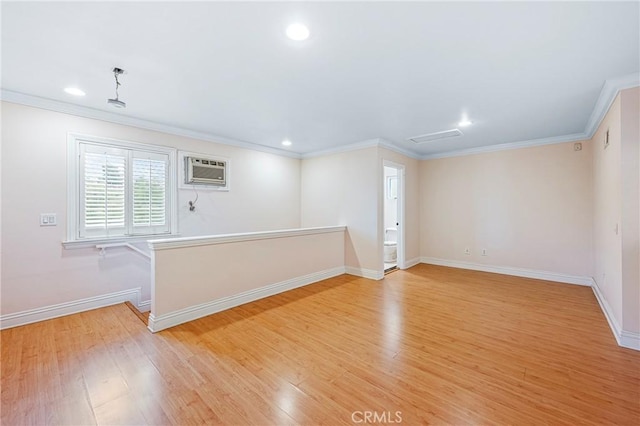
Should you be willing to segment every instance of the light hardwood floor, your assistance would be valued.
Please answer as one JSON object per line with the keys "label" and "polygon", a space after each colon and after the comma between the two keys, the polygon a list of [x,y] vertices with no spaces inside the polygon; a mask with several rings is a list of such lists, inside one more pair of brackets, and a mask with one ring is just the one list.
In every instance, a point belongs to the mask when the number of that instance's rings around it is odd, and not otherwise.
{"label": "light hardwood floor", "polygon": [[1,331],[2,425],[83,424],[278,424],[364,424],[365,419],[408,424],[640,424],[640,352],[618,348],[590,288],[419,264],[410,270],[391,273],[378,282],[345,275],[253,303],[154,334],[124,304],[21,327]]}

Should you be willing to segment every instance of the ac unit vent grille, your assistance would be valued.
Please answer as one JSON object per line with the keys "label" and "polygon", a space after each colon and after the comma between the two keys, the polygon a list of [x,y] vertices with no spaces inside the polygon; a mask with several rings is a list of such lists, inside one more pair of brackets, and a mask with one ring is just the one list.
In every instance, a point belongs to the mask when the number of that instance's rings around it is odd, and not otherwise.
{"label": "ac unit vent grille", "polygon": [[458,129],[453,129],[449,130],[426,134],[408,138],[408,140],[417,144],[420,144],[434,141],[444,139],[458,137],[462,136],[464,134]]}
{"label": "ac unit vent grille", "polygon": [[203,179],[220,180],[224,180],[224,169],[221,169],[209,167],[203,167],[193,166],[193,178]]}
{"label": "ac unit vent grille", "polygon": [[211,185],[219,187],[226,187],[226,162],[210,159],[190,157],[185,157],[185,183],[190,184]]}

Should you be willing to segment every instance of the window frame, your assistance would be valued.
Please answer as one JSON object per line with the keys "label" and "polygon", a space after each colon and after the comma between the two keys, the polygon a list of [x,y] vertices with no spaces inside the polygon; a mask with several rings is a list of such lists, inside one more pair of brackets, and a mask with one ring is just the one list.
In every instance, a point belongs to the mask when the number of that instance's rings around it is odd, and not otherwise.
{"label": "window frame", "polygon": [[[176,148],[101,137],[69,132],[67,138],[67,240],[62,243],[65,248],[86,247],[103,244],[126,242],[173,237],[178,235],[177,171],[176,162],[177,152]],[[156,234],[150,233],[108,237],[104,236],[96,237],[80,237],[81,223],[81,152],[80,147],[82,143],[101,146],[109,148],[163,155],[168,156],[167,187],[168,185],[167,196],[168,232]],[[131,164],[127,173],[127,185],[131,184]],[[132,208],[131,200],[127,198],[125,206],[127,210]],[[128,222],[133,217],[127,217],[125,227],[131,226]]]}

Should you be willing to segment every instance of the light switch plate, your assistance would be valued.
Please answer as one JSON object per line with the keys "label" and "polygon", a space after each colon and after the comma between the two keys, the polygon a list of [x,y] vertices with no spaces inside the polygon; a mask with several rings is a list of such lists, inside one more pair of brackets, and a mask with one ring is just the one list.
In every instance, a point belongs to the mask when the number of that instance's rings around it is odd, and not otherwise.
{"label": "light switch plate", "polygon": [[40,215],[40,226],[56,226],[57,224],[57,218],[55,213],[44,213]]}

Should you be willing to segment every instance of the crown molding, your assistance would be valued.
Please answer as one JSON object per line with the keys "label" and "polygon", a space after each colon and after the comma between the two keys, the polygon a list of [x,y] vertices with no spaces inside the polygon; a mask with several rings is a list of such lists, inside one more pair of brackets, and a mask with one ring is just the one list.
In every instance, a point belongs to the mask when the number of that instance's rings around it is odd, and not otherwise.
{"label": "crown molding", "polygon": [[632,73],[618,78],[606,80],[601,90],[600,94],[585,128],[584,132],[587,136],[588,139],[591,139],[605,116],[618,93],[622,90],[638,86],[640,86],[640,73]]}
{"label": "crown molding", "polygon": [[632,73],[618,78],[606,80],[601,89],[600,94],[583,132],[530,140],[513,142],[425,155],[399,146],[392,142],[381,138],[375,138],[351,144],[301,154],[285,150],[265,146],[253,143],[191,130],[86,107],[6,90],[0,88],[0,100],[49,110],[53,111],[125,125],[232,146],[298,159],[306,159],[375,147],[382,147],[414,159],[425,160],[495,152],[499,151],[591,139],[619,92],[632,87],[640,86],[640,73]]}
{"label": "crown molding", "polygon": [[583,132],[557,136],[471,148],[424,155],[402,148],[389,141],[379,138],[319,151],[302,154],[302,159],[345,152],[377,146],[386,148],[415,159],[426,160],[469,155],[495,152],[499,151],[554,144],[591,139],[617,95],[620,91],[640,85],[640,73],[634,73],[605,81],[593,110]]}
{"label": "crown molding", "polygon": [[331,148],[315,151],[308,152],[301,155],[301,159],[306,159],[323,156],[331,155],[346,152],[364,149],[373,147],[377,147],[379,144],[379,138],[370,139],[363,141],[346,145],[343,145]]}
{"label": "crown molding", "polygon": [[93,119],[155,131],[226,145],[283,156],[300,159],[300,154],[293,152],[252,143],[235,139],[164,124],[96,109],[54,100],[7,90],[0,88],[0,100],[4,101],[48,110],[86,118]]}
{"label": "crown molding", "polygon": [[419,160],[422,156],[415,152],[398,146],[387,140],[380,138],[379,141],[379,147],[385,148],[387,149],[408,157]]}
{"label": "crown molding", "polygon": [[302,160],[315,157],[331,155],[341,153],[375,147],[381,148],[379,147],[385,148],[405,156],[416,159],[420,159],[421,158],[420,154],[403,148],[396,145],[391,142],[381,138],[375,138],[355,143],[322,150],[309,152],[301,155]]}
{"label": "crown molding", "polygon": [[537,146],[591,139],[608,111],[611,105],[620,91],[634,87],[640,86],[640,73],[634,73],[612,79],[606,80],[600,92],[600,94],[585,128],[584,132],[571,134],[538,139],[493,145],[426,155],[421,156],[420,159],[425,160],[460,156],[493,152]]}
{"label": "crown molding", "polygon": [[419,158],[422,160],[426,160],[470,155],[495,152],[530,147],[555,144],[574,141],[591,139],[584,133],[575,133],[571,134],[551,137],[531,140],[485,146],[439,153],[424,155]]}

